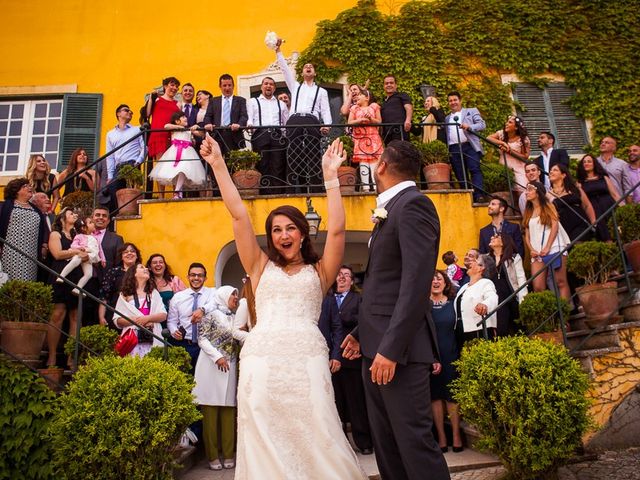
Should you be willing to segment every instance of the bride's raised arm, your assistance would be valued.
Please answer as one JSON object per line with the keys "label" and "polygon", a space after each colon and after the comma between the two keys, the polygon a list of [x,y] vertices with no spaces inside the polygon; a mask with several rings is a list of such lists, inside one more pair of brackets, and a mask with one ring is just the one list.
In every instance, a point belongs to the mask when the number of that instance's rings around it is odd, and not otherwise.
{"label": "bride's raised arm", "polygon": [[336,277],[343,259],[345,244],[345,213],[337,177],[338,167],[346,160],[347,154],[341,141],[336,138],[325,152],[322,160],[323,176],[327,193],[328,213],[326,242],[322,260],[320,264],[323,271],[321,276],[327,284],[322,286],[325,290],[332,284]]}
{"label": "bride's raised arm", "polygon": [[266,255],[259,246],[246,208],[242,201],[239,193],[232,180],[217,142],[207,133],[200,150],[202,156],[212,168],[225,205],[232,217],[232,224],[238,253],[244,270],[249,273],[251,278],[257,280],[267,259]]}

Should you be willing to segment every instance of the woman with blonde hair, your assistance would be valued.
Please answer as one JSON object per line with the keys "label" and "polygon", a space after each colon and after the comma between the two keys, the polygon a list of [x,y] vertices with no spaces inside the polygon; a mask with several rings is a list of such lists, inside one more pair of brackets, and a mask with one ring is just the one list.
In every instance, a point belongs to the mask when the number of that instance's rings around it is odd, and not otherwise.
{"label": "woman with blonde hair", "polygon": [[51,167],[43,155],[39,154],[32,154],[29,159],[25,176],[28,180],[34,193],[44,193],[48,195],[53,204],[51,211],[54,211],[60,199],[59,189],[56,189],[49,193],[52,187],[56,186],[56,177],[54,173],[51,173]]}
{"label": "woman with blonde hair", "polygon": [[444,125],[435,125],[436,123],[441,124],[445,123],[446,116],[436,96],[429,96],[425,98],[424,105],[424,110],[429,113],[421,119],[421,123],[426,124],[430,124],[422,126],[422,140],[424,144],[438,139],[446,145],[447,144],[446,133]]}
{"label": "woman with blonde hair", "polygon": [[[546,189],[542,183],[533,181],[526,186],[526,197],[527,201],[523,221],[523,225],[525,229],[525,242],[530,251],[532,276],[551,265],[556,284],[560,294],[563,298],[570,300],[570,290],[567,282],[566,257],[566,252],[551,262],[552,257],[566,247],[571,241],[560,223],[556,209],[546,196]],[[533,288],[537,293],[546,289],[546,273],[541,273],[533,281]]]}

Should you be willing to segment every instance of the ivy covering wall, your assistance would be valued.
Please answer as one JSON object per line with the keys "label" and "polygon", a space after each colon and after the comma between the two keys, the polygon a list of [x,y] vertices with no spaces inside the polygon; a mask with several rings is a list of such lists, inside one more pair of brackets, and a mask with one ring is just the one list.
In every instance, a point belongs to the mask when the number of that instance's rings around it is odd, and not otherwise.
{"label": "ivy covering wall", "polygon": [[640,109],[637,104],[640,97],[640,2],[634,1],[587,0],[454,0],[412,1],[403,5],[397,15],[385,15],[376,9],[375,0],[360,0],[356,6],[339,14],[336,19],[319,22],[314,40],[301,55],[298,66],[311,62],[316,65],[319,82],[335,81],[341,74],[347,74],[350,82],[362,84],[369,78],[372,91],[380,99],[383,95],[383,77],[389,73],[397,75],[399,89],[413,96],[416,121],[423,114],[422,98],[418,90],[420,84],[434,85],[446,111],[446,92],[459,89],[463,97],[463,105],[479,107],[488,124],[487,132],[498,130],[513,109],[509,85],[502,85],[500,73],[516,73],[521,80],[543,85],[555,74],[563,76],[565,83],[577,91],[569,105],[578,116],[592,121],[594,142],[607,134],[618,138],[620,147],[640,142]]}

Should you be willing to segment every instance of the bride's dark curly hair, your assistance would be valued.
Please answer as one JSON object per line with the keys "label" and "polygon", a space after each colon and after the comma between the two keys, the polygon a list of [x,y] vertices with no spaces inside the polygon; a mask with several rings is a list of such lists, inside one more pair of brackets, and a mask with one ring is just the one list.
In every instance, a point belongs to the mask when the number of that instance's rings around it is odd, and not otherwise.
{"label": "bride's dark curly hair", "polygon": [[301,248],[301,253],[305,264],[314,264],[318,262],[319,256],[315,251],[309,236],[309,225],[303,213],[295,207],[289,205],[285,205],[277,208],[270,212],[265,223],[265,229],[267,240],[267,255],[269,259],[279,266],[284,267],[287,263],[285,259],[278,251],[274,245],[271,234],[274,216],[283,215],[292,221],[300,231],[303,238]]}

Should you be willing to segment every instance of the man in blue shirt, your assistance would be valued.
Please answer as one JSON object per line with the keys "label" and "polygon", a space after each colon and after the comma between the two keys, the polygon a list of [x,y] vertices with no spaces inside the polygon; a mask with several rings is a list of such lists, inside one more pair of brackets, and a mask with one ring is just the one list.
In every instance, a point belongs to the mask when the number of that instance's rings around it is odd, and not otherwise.
{"label": "man in blue shirt", "polygon": [[[118,124],[106,134],[106,152],[111,152],[128,141],[126,145],[109,155],[106,160],[106,170],[102,162],[97,166],[97,170],[100,175],[100,186],[99,197],[100,204],[107,206],[112,214],[117,208],[116,191],[126,187],[125,181],[117,178],[118,171],[125,165],[139,166],[143,162],[145,155],[144,137],[140,134],[140,127],[130,125],[133,112],[126,104],[120,104],[115,111]],[[135,139],[131,140],[136,135],[140,135]]]}

